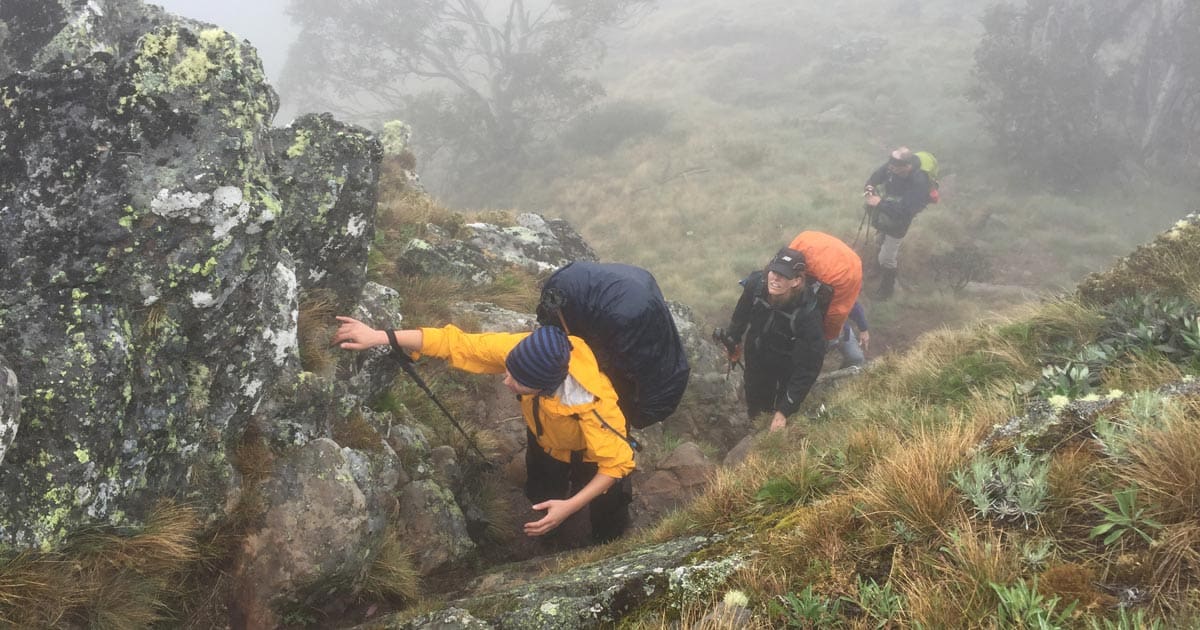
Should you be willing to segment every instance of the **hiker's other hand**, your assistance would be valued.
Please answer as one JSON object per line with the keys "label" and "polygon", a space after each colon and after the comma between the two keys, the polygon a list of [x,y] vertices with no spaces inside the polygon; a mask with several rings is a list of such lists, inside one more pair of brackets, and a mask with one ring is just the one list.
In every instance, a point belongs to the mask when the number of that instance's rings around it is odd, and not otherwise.
{"label": "hiker's other hand", "polygon": [[770,427],[770,431],[773,432],[785,428],[787,425],[787,419],[781,412],[775,412]]}
{"label": "hiker's other hand", "polygon": [[331,341],[331,345],[335,345],[343,349],[359,351],[378,345],[387,343],[386,334],[382,331],[378,331],[355,319],[344,316],[335,316],[340,324]]}
{"label": "hiker's other hand", "polygon": [[864,353],[868,351],[870,335],[868,331],[860,331],[859,336],[859,343],[861,348]]}
{"label": "hiker's other hand", "polygon": [[871,194],[866,197],[866,205],[873,207],[878,206],[882,199],[879,195]]}
{"label": "hiker's other hand", "polygon": [[534,510],[546,510],[546,515],[540,520],[524,524],[524,532],[530,536],[541,536],[555,529],[572,513],[566,501],[560,500],[549,500],[532,506]]}

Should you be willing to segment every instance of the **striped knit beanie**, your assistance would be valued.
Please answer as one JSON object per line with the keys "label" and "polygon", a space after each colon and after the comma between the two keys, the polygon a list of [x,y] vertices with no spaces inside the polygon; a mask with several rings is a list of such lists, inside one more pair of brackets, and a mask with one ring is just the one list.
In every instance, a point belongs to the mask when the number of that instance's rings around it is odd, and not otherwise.
{"label": "striped knit beanie", "polygon": [[553,391],[567,378],[571,347],[567,336],[559,327],[545,326],[539,328],[517,344],[508,354],[506,360],[506,367],[514,379],[523,386],[542,391]]}

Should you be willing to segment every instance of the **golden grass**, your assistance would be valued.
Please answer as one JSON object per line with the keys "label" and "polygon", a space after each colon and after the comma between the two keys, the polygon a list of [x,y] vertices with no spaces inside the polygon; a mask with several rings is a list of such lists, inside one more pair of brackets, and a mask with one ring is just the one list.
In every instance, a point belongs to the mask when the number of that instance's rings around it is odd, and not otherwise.
{"label": "golden grass", "polygon": [[754,497],[764,482],[776,473],[774,466],[761,456],[751,453],[741,466],[732,469],[724,468],[719,469],[703,493],[687,507],[686,519],[702,530],[720,531],[743,523],[754,502]]}
{"label": "golden grass", "polygon": [[316,290],[302,297],[299,304],[297,328],[298,347],[302,369],[324,377],[331,377],[337,362],[337,354],[329,343],[337,327],[335,298],[331,292],[324,290]]}
{"label": "golden grass", "polygon": [[476,480],[467,490],[470,497],[467,503],[480,507],[486,527],[483,533],[483,545],[506,545],[512,541],[520,530],[517,515],[512,508],[509,498],[502,492],[502,487],[509,482],[496,475],[482,473],[475,476]]}
{"label": "golden grass", "polygon": [[[858,513],[859,496],[852,492],[845,492],[781,514],[765,533],[761,555],[754,561],[759,570],[772,575],[788,575],[806,581],[824,580],[822,590],[832,589],[839,585],[847,588],[854,584],[852,553],[855,547],[851,540],[861,529],[864,524]],[[771,592],[770,595],[780,595],[784,592]]]}
{"label": "golden grass", "polygon": [[503,308],[523,313],[534,313],[540,298],[540,285],[536,276],[526,271],[515,268],[495,279],[496,281],[473,290],[466,290],[463,295],[474,301],[488,302]]}
{"label": "golden grass", "polygon": [[987,617],[995,610],[997,599],[991,583],[1008,584],[1020,574],[1019,559],[1001,531],[988,524],[977,524],[963,517],[956,522],[938,551],[920,545],[912,547],[911,556],[893,567],[893,581],[905,598],[905,610],[910,622],[931,628],[988,627]]}
{"label": "golden grass", "polygon": [[453,314],[452,304],[466,296],[462,291],[462,282],[452,277],[430,275],[410,278],[406,278],[395,287],[400,294],[404,317],[404,327],[409,328],[423,326],[440,326],[450,320]]}
{"label": "golden grass", "polygon": [[1168,416],[1161,427],[1143,429],[1127,448],[1133,463],[1118,468],[1118,473],[1123,479],[1139,488],[1139,499],[1151,506],[1154,517],[1166,523],[1200,523],[1200,423],[1196,422],[1200,414],[1200,401],[1192,399],[1180,404],[1168,406]]}
{"label": "golden grass", "polygon": [[[376,223],[377,229],[383,231],[384,240],[390,241],[402,231],[413,228],[418,230],[413,236],[422,236],[424,225],[433,224],[446,230],[452,238],[458,236],[465,221],[463,215],[445,207],[427,194],[409,187],[385,187],[381,191],[378,207]],[[397,173],[389,173],[389,180]]]}
{"label": "golden grass", "polygon": [[967,597],[962,602],[965,609],[990,608],[995,599],[990,584],[1008,584],[1018,576],[1021,568],[1019,555],[1009,543],[1003,532],[988,523],[977,523],[968,519],[962,519],[957,524],[947,544],[943,547],[944,569],[950,573],[943,578],[961,585],[960,592]]}
{"label": "golden grass", "polygon": [[1097,589],[1098,582],[1096,572],[1092,567],[1071,563],[1061,563],[1047,568],[1038,578],[1038,591],[1048,597],[1058,597],[1065,605],[1077,600],[1079,611],[1099,612],[1110,609],[1117,604],[1116,598]]}
{"label": "golden grass", "polygon": [[346,417],[334,422],[332,428],[332,437],[337,444],[343,447],[372,452],[382,451],[383,437],[373,425],[367,421],[362,412],[358,410],[354,410]]}
{"label": "golden grass", "polygon": [[926,536],[945,535],[945,525],[963,519],[960,494],[949,482],[950,473],[963,464],[978,432],[975,427],[958,425],[947,427],[939,432],[920,432],[905,441],[886,459],[875,466],[862,485],[865,516],[872,522],[888,528],[895,521],[900,521],[910,528]]}
{"label": "golden grass", "polygon": [[412,550],[403,542],[401,533],[392,526],[385,533],[380,547],[363,580],[362,593],[366,598],[386,601],[397,604],[415,602],[420,596],[421,577],[413,561]]}
{"label": "golden grass", "polygon": [[75,533],[58,552],[23,552],[0,564],[0,622],[15,627],[53,627],[81,625],[102,630],[147,627],[166,618],[169,612],[165,602],[179,596],[183,576],[199,558],[199,516],[194,509],[165,501],[153,511],[143,527],[130,534],[103,527],[89,528]]}
{"label": "golden grass", "polygon": [[1089,444],[1079,444],[1073,447],[1054,453],[1049,462],[1047,473],[1047,509],[1042,521],[1045,526],[1051,529],[1058,529],[1063,527],[1073,518],[1086,511],[1089,503],[1094,497],[1091,481],[1095,470],[1102,465],[1100,458]]}
{"label": "golden grass", "polygon": [[875,424],[868,424],[867,426],[853,429],[846,438],[842,451],[844,459],[839,473],[851,479],[859,479],[861,475],[868,471],[878,462],[887,456],[897,447],[898,435],[893,431]]}
{"label": "golden grass", "polygon": [[905,573],[897,579],[898,590],[905,598],[906,626],[942,630],[984,627],[985,614],[990,611],[978,603],[969,600],[963,585],[946,579],[946,575],[936,570],[925,573]]}
{"label": "golden grass", "polygon": [[1165,357],[1157,355],[1142,357],[1131,357],[1105,369],[1101,375],[1105,387],[1129,392],[1153,390],[1165,383],[1175,382],[1182,378],[1183,373],[1180,368]]}
{"label": "golden grass", "polygon": [[1151,547],[1147,560],[1150,570],[1149,585],[1158,605],[1178,613],[1186,608],[1189,597],[1194,597],[1200,582],[1200,523],[1194,522],[1166,525],[1156,536],[1156,544]]}

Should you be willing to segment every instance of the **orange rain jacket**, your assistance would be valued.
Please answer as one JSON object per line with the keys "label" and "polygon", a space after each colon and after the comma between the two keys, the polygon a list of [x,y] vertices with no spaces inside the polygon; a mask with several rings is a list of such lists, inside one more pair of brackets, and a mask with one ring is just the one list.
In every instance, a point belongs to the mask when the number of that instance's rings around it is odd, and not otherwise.
{"label": "orange rain jacket", "polygon": [[817,231],[804,231],[795,237],[788,247],[804,253],[808,275],[833,288],[833,297],[824,319],[824,331],[826,340],[834,340],[839,336],[850,311],[857,300],[862,287],[862,263],[860,257],[846,244],[836,237]]}
{"label": "orange rain jacket", "polygon": [[[617,404],[617,396],[608,377],[601,372],[592,351],[581,338],[569,336],[572,348],[568,370],[569,374],[593,396],[592,402],[569,405],[560,400],[561,389],[553,396],[542,396],[538,402],[540,425],[534,420],[533,402],[536,395],[519,395],[527,427],[542,448],[557,461],[570,462],[572,451],[583,451],[583,461],[597,463],[599,473],[620,480],[635,469],[633,450],[623,436],[627,435],[626,421]],[[423,338],[422,353],[447,360],[452,366],[469,372],[504,374],[506,355],[530,333],[466,333],[451,324],[441,328],[422,328]]]}

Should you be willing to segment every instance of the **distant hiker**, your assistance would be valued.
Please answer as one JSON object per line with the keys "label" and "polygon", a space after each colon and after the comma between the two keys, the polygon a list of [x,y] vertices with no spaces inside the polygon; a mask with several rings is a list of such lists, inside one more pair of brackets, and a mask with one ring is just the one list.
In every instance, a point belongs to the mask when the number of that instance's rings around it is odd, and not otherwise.
{"label": "distant hiker", "polygon": [[771,260],[763,271],[755,271],[746,278],[742,294],[734,309],[724,342],[727,347],[743,346],[745,363],[744,390],[748,413],[751,417],[764,413],[773,413],[769,430],[774,431],[786,426],[788,417],[797,411],[814,383],[822,367],[826,345],[822,325],[822,316],[817,295],[807,282],[805,255],[793,249],[783,247]]}
{"label": "distant hiker", "polygon": [[541,536],[557,528],[570,516],[589,504],[593,541],[608,542],[622,535],[628,525],[632,490],[628,475],[635,469],[633,446],[627,438],[626,422],[609,379],[600,371],[591,349],[581,338],[569,336],[557,327],[540,327],[532,333],[466,333],[454,326],[401,330],[376,330],[350,317],[337,316],[340,325],[331,342],[344,349],[357,351],[391,344],[395,350],[407,353],[417,352],[446,360],[451,366],[473,373],[505,374],[504,383],[519,398],[527,429],[527,476],[524,493],[534,503],[533,510],[546,510],[544,518],[523,525],[528,536]]}
{"label": "distant hiker", "polygon": [[893,293],[897,275],[899,248],[915,216],[924,209],[930,201],[932,187],[929,175],[921,168],[920,159],[908,147],[900,147],[892,152],[888,161],[870,176],[865,185],[866,203],[872,226],[877,230],[879,238],[878,262],[881,270],[879,289],[871,296],[881,300],[889,299]]}
{"label": "distant hiker", "polygon": [[[865,310],[860,302],[856,302],[853,307],[846,322],[843,327],[842,333],[835,344],[842,355],[842,362],[839,369],[865,365],[865,354],[868,349],[870,335]],[[857,335],[854,329],[857,328]]]}
{"label": "distant hiker", "polygon": [[808,276],[825,286],[817,293],[821,299],[820,307],[824,315],[824,331],[826,340],[835,341],[842,332],[843,326],[853,306],[858,299],[862,284],[862,261],[852,248],[839,239],[826,233],[809,230],[802,232],[795,237],[788,247],[803,253],[806,263]]}

